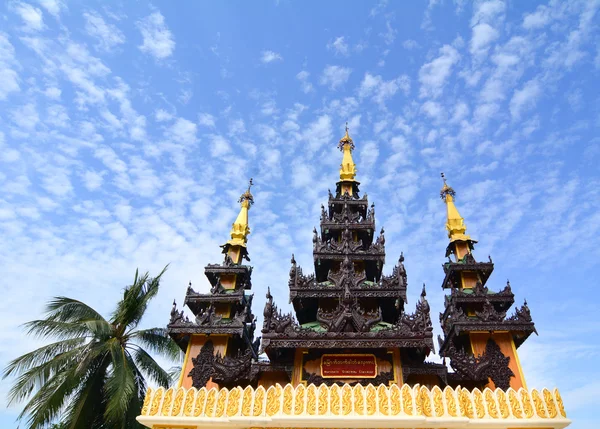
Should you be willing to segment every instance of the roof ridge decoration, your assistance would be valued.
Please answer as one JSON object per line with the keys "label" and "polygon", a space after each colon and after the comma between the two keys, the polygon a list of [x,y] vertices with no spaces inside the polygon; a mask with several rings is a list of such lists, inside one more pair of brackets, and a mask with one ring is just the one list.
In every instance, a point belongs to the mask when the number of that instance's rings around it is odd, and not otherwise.
{"label": "roof ridge decoration", "polygon": [[357,172],[355,164],[352,157],[352,152],[355,147],[354,143],[352,139],[349,135],[348,123],[346,121],[345,136],[341,138],[338,144],[338,148],[343,152],[343,156],[340,171],[340,181],[345,182],[351,182],[355,181],[356,173]]}
{"label": "roof ridge decoration", "polygon": [[254,203],[254,198],[251,192],[251,188],[254,183],[251,177],[247,190],[242,194],[238,200],[241,206],[240,211],[235,221],[232,225],[231,233],[230,234],[231,238],[224,246],[224,253],[226,253],[225,249],[231,246],[239,246],[245,248],[247,243],[247,238],[250,233],[250,229],[248,223],[248,212],[250,208]]}
{"label": "roof ridge decoration", "polygon": [[457,241],[463,241],[472,243],[476,243],[476,241],[471,239],[469,235],[465,234],[467,228],[464,222],[464,218],[460,214],[454,203],[454,198],[456,194],[453,188],[448,185],[444,174],[442,171],[441,175],[443,182],[443,186],[440,192],[440,197],[446,203],[447,211],[447,217],[446,228],[448,231],[448,238],[450,239],[450,243]]}

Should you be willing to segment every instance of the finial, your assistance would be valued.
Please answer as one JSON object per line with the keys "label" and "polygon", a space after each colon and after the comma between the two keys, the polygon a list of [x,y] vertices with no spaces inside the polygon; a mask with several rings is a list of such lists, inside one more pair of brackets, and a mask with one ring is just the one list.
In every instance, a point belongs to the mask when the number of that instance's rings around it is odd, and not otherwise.
{"label": "finial", "polygon": [[189,283],[189,287],[192,287],[192,283],[190,279]]}
{"label": "finial", "polygon": [[345,135],[341,138],[339,142],[338,147],[342,152],[347,144],[349,148],[352,151],[355,147],[352,139],[349,135],[348,121],[347,123],[346,121],[345,131]]}
{"label": "finial", "polygon": [[447,185],[447,181],[444,173],[442,171],[441,176],[441,177],[443,181],[443,186],[440,192],[440,197],[444,200],[445,200],[447,195],[449,195],[453,198],[455,196],[455,192],[452,187],[451,187]]}
{"label": "finial", "polygon": [[253,205],[254,203],[254,199],[252,194],[250,190],[253,185],[253,180],[254,179],[250,178],[248,187],[246,192],[239,197],[238,203],[243,203],[247,200],[249,205]]}
{"label": "finial", "polygon": [[423,284],[421,295],[421,296],[423,299],[426,295],[426,286],[424,282]]}
{"label": "finial", "polygon": [[296,263],[295,256],[292,252],[291,263],[291,264],[295,265]]}

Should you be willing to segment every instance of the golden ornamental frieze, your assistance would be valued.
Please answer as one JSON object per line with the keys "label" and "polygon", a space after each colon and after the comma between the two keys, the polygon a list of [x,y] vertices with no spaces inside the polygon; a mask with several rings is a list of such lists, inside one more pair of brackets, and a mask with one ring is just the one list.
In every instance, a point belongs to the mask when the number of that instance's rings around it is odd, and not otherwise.
{"label": "golden ornamental frieze", "polygon": [[282,386],[278,384],[270,387],[222,389],[162,389],[148,389],[139,421],[149,427],[168,427],[172,425],[199,427],[208,427],[215,423],[225,428],[230,422],[232,427],[239,427],[244,420],[253,421],[260,420],[263,427],[281,427],[294,421],[295,428],[304,419],[314,419],[387,418],[394,420],[421,418],[419,427],[427,427],[426,423],[441,419],[446,421],[489,420],[519,420],[528,427],[545,420],[544,427],[563,428],[569,423],[564,412],[564,407],[558,390],[503,390],[451,388],[416,386],[352,386],[300,385],[295,388],[290,385]]}

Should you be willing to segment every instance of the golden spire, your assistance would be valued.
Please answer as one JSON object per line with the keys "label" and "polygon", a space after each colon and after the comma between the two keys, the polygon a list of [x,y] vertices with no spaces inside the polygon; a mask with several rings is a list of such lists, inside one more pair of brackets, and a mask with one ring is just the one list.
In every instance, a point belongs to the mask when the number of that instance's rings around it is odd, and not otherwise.
{"label": "golden spire", "polygon": [[231,233],[231,238],[226,245],[246,247],[247,237],[250,233],[250,229],[248,225],[248,212],[251,206],[254,202],[253,196],[250,191],[250,189],[253,184],[252,178],[250,179],[247,191],[241,195],[238,201],[241,205],[240,211],[235,221],[232,226]]}
{"label": "golden spire", "polygon": [[354,145],[353,141],[349,135],[348,123],[346,121],[345,135],[339,142],[338,147],[343,153],[343,157],[340,172],[340,181],[355,181],[356,171],[356,166],[353,161],[352,156],[352,150],[354,149]]}
{"label": "golden spire", "polygon": [[455,191],[451,187],[447,185],[444,173],[440,173],[444,183],[440,193],[441,198],[445,201],[447,209],[447,217],[446,228],[448,231],[448,236],[451,243],[458,241],[475,242],[469,237],[471,236],[465,234],[466,230],[466,226],[464,222],[464,218],[461,217],[454,203],[453,198],[455,195]]}

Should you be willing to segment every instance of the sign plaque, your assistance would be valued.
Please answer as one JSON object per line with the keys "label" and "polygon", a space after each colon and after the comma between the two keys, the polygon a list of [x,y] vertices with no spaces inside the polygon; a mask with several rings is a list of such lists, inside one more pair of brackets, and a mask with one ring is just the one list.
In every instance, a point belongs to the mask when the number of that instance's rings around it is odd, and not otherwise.
{"label": "sign plaque", "polygon": [[377,375],[377,363],[374,354],[324,354],[321,358],[321,376],[324,378],[375,378]]}

